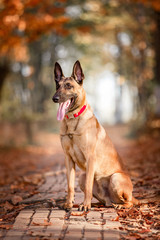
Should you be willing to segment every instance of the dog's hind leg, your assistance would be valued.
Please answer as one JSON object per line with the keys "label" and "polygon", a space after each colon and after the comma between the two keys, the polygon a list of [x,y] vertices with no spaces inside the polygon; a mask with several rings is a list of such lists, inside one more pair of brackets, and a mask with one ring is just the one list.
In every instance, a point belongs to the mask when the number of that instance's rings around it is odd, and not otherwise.
{"label": "dog's hind leg", "polygon": [[132,192],[133,188],[132,183],[128,175],[124,173],[115,173],[111,176],[109,186],[109,193],[114,206],[115,206],[118,208],[123,208],[121,207],[129,208],[133,206],[136,202],[137,201],[133,201],[134,199],[132,196]]}
{"label": "dog's hind leg", "polygon": [[[107,189],[104,189],[99,182],[98,182],[94,179],[93,187],[93,191],[92,193],[95,198],[100,202],[105,205],[111,205],[111,202],[107,193],[108,192]],[[86,173],[82,173],[80,176],[79,180],[79,184],[82,191],[83,191],[84,193],[85,189]]]}

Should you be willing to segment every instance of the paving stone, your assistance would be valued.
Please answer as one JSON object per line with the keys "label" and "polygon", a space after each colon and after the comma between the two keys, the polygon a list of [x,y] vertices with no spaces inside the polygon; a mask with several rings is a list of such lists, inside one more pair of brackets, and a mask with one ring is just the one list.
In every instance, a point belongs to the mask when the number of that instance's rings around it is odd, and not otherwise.
{"label": "paving stone", "polygon": [[40,227],[44,227],[46,223],[47,221],[48,223],[48,219],[46,218],[33,218],[30,224],[30,229],[32,227],[36,228],[37,226]]}
{"label": "paving stone", "polygon": [[93,240],[97,240],[101,239],[101,228],[99,229],[98,230],[96,226],[96,229],[92,228],[89,228],[85,229],[85,233],[84,236],[86,240],[90,240],[88,239]]}
{"label": "paving stone", "polygon": [[18,235],[14,236],[7,236],[6,234],[5,238],[2,239],[5,240],[21,240],[22,238],[23,237]]}
{"label": "paving stone", "polygon": [[110,212],[112,213],[108,212],[103,214],[103,218],[108,220],[109,218],[111,220],[112,218],[112,220],[116,218],[118,216],[116,212],[117,211],[113,212]]}
{"label": "paving stone", "polygon": [[84,224],[86,221],[84,217],[82,216],[79,216],[75,217],[70,217],[69,221],[70,219],[70,223],[75,224]]}
{"label": "paving stone", "polygon": [[5,229],[0,229],[0,239],[4,239],[2,238],[4,237],[6,232]]}
{"label": "paving stone", "polygon": [[22,210],[17,217],[16,220],[20,218],[26,218],[24,219],[28,218],[27,219],[32,217],[32,216],[34,212],[34,210]]}
{"label": "paving stone", "polygon": [[46,223],[48,220],[49,210],[45,209],[39,209],[37,210],[36,210],[35,214],[34,214],[31,222],[27,232],[31,232],[34,233],[38,231],[43,231],[46,227]]}
{"label": "paving stone", "polygon": [[59,192],[58,191],[63,189],[65,191],[67,187],[67,181],[66,174],[62,173],[62,174],[55,176],[54,177],[54,181],[55,181],[51,188],[50,187],[50,191],[54,192],[55,191]]}
{"label": "paving stone", "polygon": [[84,227],[86,223],[86,219],[84,215],[80,216],[79,214],[81,213],[75,208],[72,209],[72,214],[73,214],[75,215],[70,215],[69,222],[69,223],[72,227],[73,228],[82,228]]}
{"label": "paving stone", "polygon": [[103,239],[106,240],[119,240],[120,239],[120,235],[118,230],[105,230],[103,233]]}
{"label": "paving stone", "polygon": [[59,237],[62,233],[63,229],[65,228],[65,224],[64,220],[61,220],[57,218],[58,219],[54,218],[51,218],[50,221],[52,224],[53,225],[47,226],[46,233],[48,233],[55,238],[59,238]]}
{"label": "paving stone", "polygon": [[13,229],[26,229],[26,228],[30,221],[30,218],[28,218],[24,219],[26,218],[21,219],[23,218],[19,218],[15,220],[17,221],[14,223]]}
{"label": "paving stone", "polygon": [[4,239],[5,240],[10,240],[14,239],[16,240],[21,239],[21,238],[24,234],[31,220],[31,218],[34,212],[33,210],[22,210],[17,217],[14,224],[12,229],[9,231],[7,233]]}
{"label": "paving stone", "polygon": [[101,212],[97,211],[95,211],[91,210],[87,215],[87,218],[90,219],[101,219]]}
{"label": "paving stone", "polygon": [[49,210],[47,209],[40,209],[36,210],[36,211],[34,215],[33,214],[33,219],[38,218],[47,218],[49,214]]}
{"label": "paving stone", "polygon": [[47,221],[47,219],[38,218],[34,218],[31,223],[28,229],[28,231],[36,231],[41,230],[41,231],[45,229],[45,221]]}
{"label": "paving stone", "polygon": [[[43,208],[34,210],[34,205],[32,209],[26,210],[22,210],[19,215],[18,215],[14,224],[13,229],[10,229],[4,239],[5,240],[20,240],[43,239],[52,239],[74,240],[78,239],[85,240],[89,239],[96,240],[100,239],[107,240],[116,240],[120,238],[119,234],[120,230],[119,229],[120,223],[114,220],[117,216],[116,212],[113,208],[109,209],[104,208],[104,211],[94,211],[94,207],[86,216],[80,216],[76,207],[71,210],[76,214],[73,216],[63,210],[57,209],[59,208],[49,209]],[[63,200],[66,195],[65,189],[67,185],[65,173],[60,175],[48,176],[46,182],[39,189],[42,193],[37,194],[30,198],[25,200],[26,202],[42,200],[52,199],[57,200],[61,199]],[[83,202],[84,196],[78,185],[78,180],[76,177],[75,196],[75,203],[79,204]],[[51,226],[46,224],[45,220],[51,222]],[[98,201],[94,200],[96,202]]]}
{"label": "paving stone", "polygon": [[12,239],[16,240],[21,239],[22,236],[24,235],[25,231],[20,229],[10,229],[12,230],[8,231],[4,239],[5,240],[12,240]]}
{"label": "paving stone", "polygon": [[[54,198],[54,199],[58,199],[59,195],[59,194],[56,193],[56,195],[52,194],[54,193],[43,192],[41,193],[39,193],[33,196],[22,201],[22,203],[26,204],[29,203],[34,202],[32,203],[40,201],[38,202],[42,202],[41,201],[45,202],[45,200],[48,201],[46,200],[50,200]],[[63,193],[63,197],[64,199],[64,195]]]}
{"label": "paving stone", "polygon": [[[29,240],[34,239],[36,238],[31,238],[31,234],[27,234],[27,233],[19,240]],[[12,240],[12,239],[11,238],[11,240]]]}
{"label": "paving stone", "polygon": [[81,192],[76,192],[75,195],[75,204],[79,204],[78,205],[82,203],[84,199],[84,194]]}
{"label": "paving stone", "polygon": [[51,214],[50,215],[50,219],[53,218],[64,218],[66,213],[64,210],[52,210]]}
{"label": "paving stone", "polygon": [[27,232],[25,237],[23,237],[23,240],[27,240],[30,239],[28,240],[35,239],[50,239],[51,235],[52,237],[51,233],[47,233],[45,230],[41,229],[35,229],[37,230],[33,229],[29,229]]}
{"label": "paving stone", "polygon": [[47,229],[58,229],[56,228],[61,229],[65,222],[64,219],[55,218],[51,218],[50,221],[52,224],[53,225],[48,226]]}
{"label": "paving stone", "polygon": [[[27,213],[25,213],[24,211],[18,215],[15,222],[13,226],[13,230],[16,229],[14,230],[19,229],[26,229],[26,228],[30,222],[30,219],[33,214],[33,212]],[[25,217],[26,214],[26,219]]]}
{"label": "paving stone", "polygon": [[92,222],[87,222],[85,226],[85,228],[87,232],[91,230],[91,231],[95,229],[100,230],[102,230],[102,222],[98,221],[99,220],[95,220]]}
{"label": "paving stone", "polygon": [[72,240],[81,239],[82,237],[82,235],[83,229],[76,226],[74,227],[69,225],[69,226],[65,235],[65,236],[64,240]]}
{"label": "paving stone", "polygon": [[69,224],[72,228],[76,228],[81,229],[84,227],[85,227],[86,221],[84,219],[80,218],[72,218],[74,219],[70,219]]}
{"label": "paving stone", "polygon": [[104,229],[119,229],[120,225],[119,221],[105,221],[107,222],[103,225]]}
{"label": "paving stone", "polygon": [[45,194],[47,190],[53,187],[53,186],[56,182],[55,176],[48,176],[46,179],[45,183],[38,188],[38,191],[43,192],[45,192]]}

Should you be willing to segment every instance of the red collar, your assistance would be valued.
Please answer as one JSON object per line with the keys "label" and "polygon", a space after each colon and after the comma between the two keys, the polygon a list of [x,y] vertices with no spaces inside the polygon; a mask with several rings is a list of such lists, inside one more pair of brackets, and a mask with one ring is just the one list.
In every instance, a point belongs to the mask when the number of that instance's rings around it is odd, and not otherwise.
{"label": "red collar", "polygon": [[[88,105],[84,105],[80,110],[78,113],[73,114],[73,115],[75,118],[82,114],[86,108],[87,106]],[[69,119],[69,116],[67,115],[64,116],[68,119]]]}

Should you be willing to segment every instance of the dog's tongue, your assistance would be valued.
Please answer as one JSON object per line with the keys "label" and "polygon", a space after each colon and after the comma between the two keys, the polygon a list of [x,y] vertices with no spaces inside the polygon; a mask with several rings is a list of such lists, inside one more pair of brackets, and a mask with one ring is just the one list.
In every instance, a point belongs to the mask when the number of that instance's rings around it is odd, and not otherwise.
{"label": "dog's tongue", "polygon": [[57,119],[58,121],[62,121],[65,115],[67,109],[71,101],[70,100],[69,98],[66,102],[63,102],[59,104],[59,106],[57,114]]}

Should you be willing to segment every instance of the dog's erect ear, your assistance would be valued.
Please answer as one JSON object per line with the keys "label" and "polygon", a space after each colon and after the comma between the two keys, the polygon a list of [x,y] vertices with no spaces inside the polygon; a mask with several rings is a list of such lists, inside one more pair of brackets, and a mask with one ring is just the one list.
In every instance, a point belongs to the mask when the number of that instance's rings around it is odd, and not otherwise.
{"label": "dog's erect ear", "polygon": [[55,64],[54,73],[55,77],[55,81],[58,81],[56,82],[60,81],[63,76],[64,76],[62,71],[61,67],[57,61]]}
{"label": "dog's erect ear", "polygon": [[78,84],[82,85],[84,79],[84,75],[79,61],[77,60],[74,65],[73,67],[73,71],[71,76],[78,82]]}

